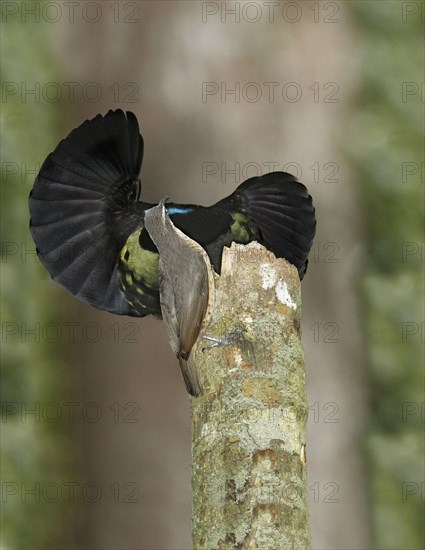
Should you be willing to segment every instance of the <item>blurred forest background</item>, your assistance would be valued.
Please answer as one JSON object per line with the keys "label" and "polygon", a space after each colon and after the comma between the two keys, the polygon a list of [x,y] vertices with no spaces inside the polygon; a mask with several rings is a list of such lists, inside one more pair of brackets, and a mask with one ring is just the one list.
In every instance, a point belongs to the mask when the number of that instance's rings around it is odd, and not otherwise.
{"label": "blurred forest background", "polygon": [[142,199],[152,202],[169,195],[174,201],[210,204],[231,193],[242,179],[274,169],[292,171],[308,186],[317,208],[318,230],[303,288],[303,341],[306,353],[309,403],[308,469],[314,549],[424,549],[424,300],[423,291],[424,243],[424,3],[395,1],[293,2],[205,2],[177,1],[35,2],[5,1],[1,4],[2,95],[1,99],[2,361],[1,476],[2,486],[1,547],[7,549],[191,549],[190,426],[188,399],[162,323],[152,319],[117,318],[77,302],[54,284],[36,258],[28,229],[27,197],[41,163],[62,137],[84,120],[115,107],[136,112],[146,142],[142,174]]}

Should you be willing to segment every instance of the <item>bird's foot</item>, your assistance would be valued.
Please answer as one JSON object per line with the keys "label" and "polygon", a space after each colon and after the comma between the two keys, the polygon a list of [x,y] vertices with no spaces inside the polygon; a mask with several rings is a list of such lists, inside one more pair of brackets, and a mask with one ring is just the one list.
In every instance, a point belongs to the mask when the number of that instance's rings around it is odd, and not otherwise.
{"label": "bird's foot", "polygon": [[204,339],[212,342],[212,343],[202,348],[202,352],[203,351],[217,347],[220,347],[230,345],[240,341],[243,339],[243,335],[245,331],[244,329],[235,329],[226,337],[222,338],[212,337],[213,336],[203,335],[202,338]]}

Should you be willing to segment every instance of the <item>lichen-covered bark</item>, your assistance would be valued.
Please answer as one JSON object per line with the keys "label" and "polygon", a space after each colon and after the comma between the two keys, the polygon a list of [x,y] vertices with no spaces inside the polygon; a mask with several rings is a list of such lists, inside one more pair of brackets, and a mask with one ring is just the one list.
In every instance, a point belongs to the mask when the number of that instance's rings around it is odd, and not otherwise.
{"label": "lichen-covered bark", "polygon": [[201,340],[197,346],[195,358],[203,391],[203,396],[191,399],[193,439],[192,457],[193,513],[193,546],[195,550],[208,549],[306,549],[311,548],[305,455],[307,410],[304,360],[300,337],[300,284],[296,268],[284,260],[279,259],[255,242],[247,246],[235,245],[224,251],[221,276],[215,279],[215,300],[210,322],[206,332],[209,336],[226,337],[234,331],[241,333],[241,338],[236,343],[203,351],[209,341]]}

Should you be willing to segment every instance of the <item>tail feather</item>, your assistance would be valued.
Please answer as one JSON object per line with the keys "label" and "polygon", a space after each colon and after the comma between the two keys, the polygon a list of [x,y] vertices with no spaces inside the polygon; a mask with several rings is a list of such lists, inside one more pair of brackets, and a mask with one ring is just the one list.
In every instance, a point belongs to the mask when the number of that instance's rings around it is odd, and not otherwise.
{"label": "tail feather", "polygon": [[98,308],[121,314],[133,314],[121,289],[117,263],[120,252],[130,233],[143,224],[141,204],[136,202],[140,191],[139,175],[143,156],[143,141],[140,135],[136,117],[131,113],[118,110],[109,112],[104,116],[98,115],[71,132],[45,160],[37,177],[29,199],[31,217],[30,230],[37,247],[39,258],[54,279],[72,294]]}
{"label": "tail feather", "polygon": [[316,227],[315,211],[311,198],[305,186],[290,174],[283,172],[274,172],[261,176],[248,179],[236,190],[235,194],[240,203],[241,210],[259,227],[265,246],[278,257],[282,257],[297,266],[301,280],[306,272],[308,261],[308,255],[315,235]]}
{"label": "tail feather", "polygon": [[196,397],[200,395],[202,391],[197,372],[196,366],[191,355],[186,359],[179,355],[178,358],[181,370],[186,387],[187,391],[191,396]]}

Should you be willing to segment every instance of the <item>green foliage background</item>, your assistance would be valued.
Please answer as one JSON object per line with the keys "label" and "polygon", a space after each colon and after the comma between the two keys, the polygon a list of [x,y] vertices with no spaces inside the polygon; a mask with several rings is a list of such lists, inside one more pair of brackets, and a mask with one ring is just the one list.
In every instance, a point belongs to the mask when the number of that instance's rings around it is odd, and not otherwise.
{"label": "green foliage background", "polygon": [[[60,358],[64,352],[57,346],[39,337],[40,331],[49,322],[58,322],[61,314],[55,304],[56,288],[50,285],[47,277],[40,278],[32,240],[29,231],[28,195],[33,183],[35,175],[47,153],[54,148],[62,134],[61,126],[67,114],[61,104],[40,102],[35,109],[33,101],[23,102],[18,93],[5,98],[2,94],[1,111],[1,237],[2,247],[1,270],[2,323],[1,386],[2,420],[1,425],[1,479],[2,483],[1,542],[7,548],[20,548],[65,547],[73,520],[70,510],[49,503],[48,498],[54,498],[54,490],[46,500],[30,494],[38,482],[42,488],[52,481],[56,483],[76,478],[73,469],[75,450],[72,434],[66,423],[45,421],[42,414],[31,414],[40,404],[66,402],[73,373],[63,372]],[[2,84],[9,82],[20,83],[24,77],[26,82],[55,82],[58,77],[58,69],[49,48],[47,24],[26,25],[25,41],[18,20],[11,19],[2,24],[1,48],[2,60]],[[17,495],[7,497],[6,492],[17,489]]]}
{"label": "green foliage background", "polygon": [[[354,2],[352,6],[356,30],[360,36],[361,51],[355,52],[362,58],[361,87],[347,141],[348,154],[358,178],[359,189],[365,213],[366,263],[364,274],[359,284],[359,299],[363,300],[367,364],[369,369],[370,429],[367,445],[371,470],[370,479],[370,495],[374,517],[372,523],[376,549],[422,548],[425,542],[424,507],[421,492],[425,472],[424,425],[420,410],[424,400],[424,348],[420,333],[424,318],[424,267],[420,249],[424,239],[424,103],[420,93],[403,97],[403,83],[416,83],[420,86],[424,79],[424,26],[420,16],[403,18],[403,2]],[[403,497],[404,483],[414,483],[418,488],[417,494]],[[402,175],[407,163],[417,164],[418,173],[411,176]],[[418,334],[406,336],[407,323],[418,327]],[[417,414],[406,415],[406,406],[417,408]],[[417,250],[416,254],[406,254],[406,250]]]}

